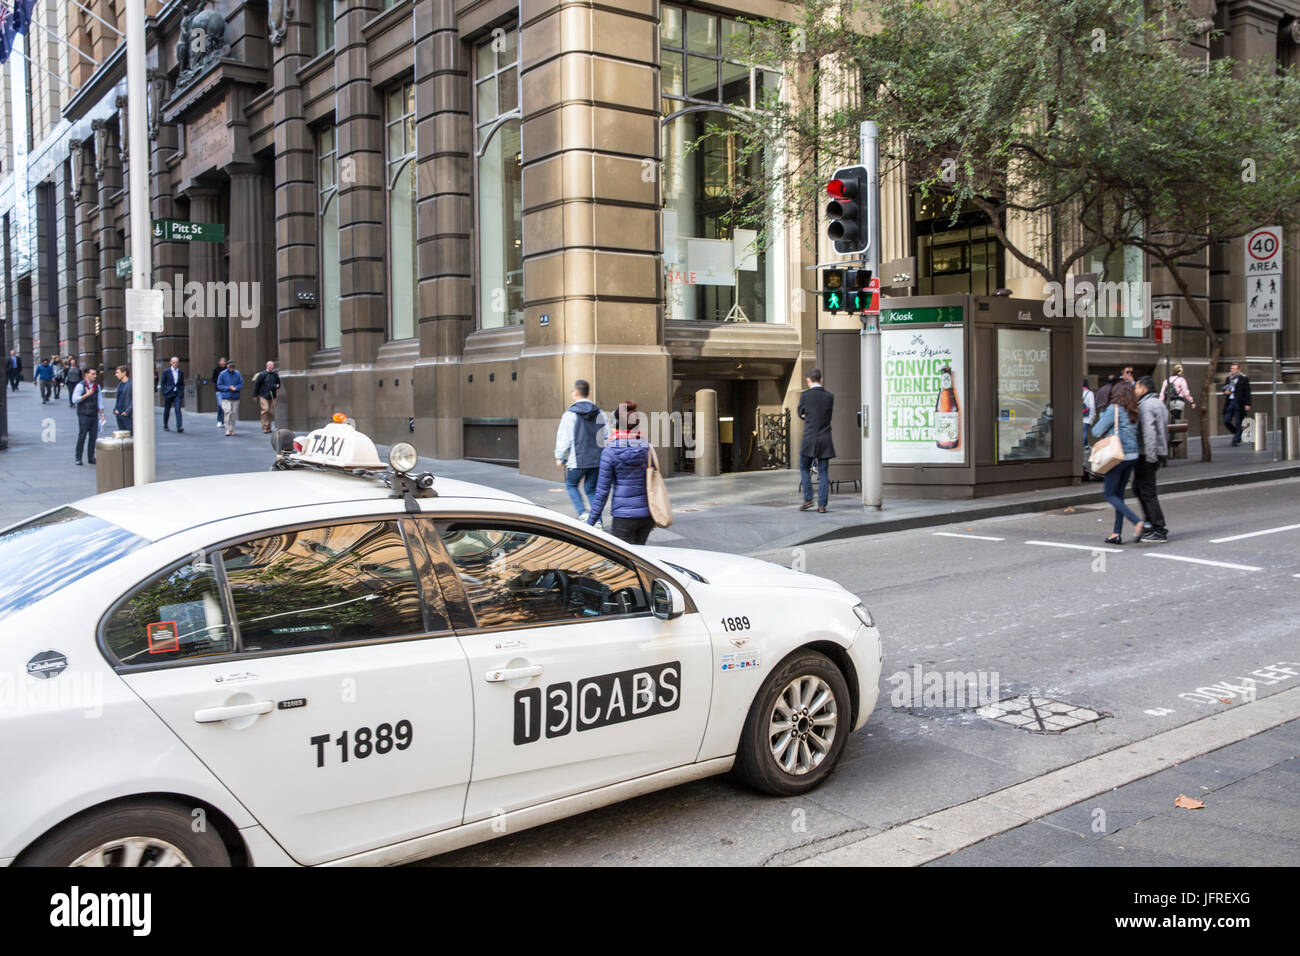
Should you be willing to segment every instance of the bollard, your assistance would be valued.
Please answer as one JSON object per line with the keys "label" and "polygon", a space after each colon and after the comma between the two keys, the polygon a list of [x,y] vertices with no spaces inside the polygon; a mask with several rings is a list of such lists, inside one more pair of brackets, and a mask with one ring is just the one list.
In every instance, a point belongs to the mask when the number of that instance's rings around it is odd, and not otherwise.
{"label": "bollard", "polygon": [[1267,450],[1268,446],[1268,413],[1260,412],[1256,412],[1253,416],[1254,423],[1253,428],[1254,450],[1258,452]]}
{"label": "bollard", "polygon": [[712,389],[699,389],[695,395],[695,456],[694,471],[697,476],[705,477],[718,476],[720,472],[719,426],[717,408],[717,392]]}
{"label": "bollard", "polygon": [[132,486],[134,482],[133,439],[129,431],[114,431],[111,436],[97,439],[95,446],[97,463],[96,469],[97,494]]}
{"label": "bollard", "polygon": [[1285,440],[1286,460],[1300,460],[1300,416],[1293,415],[1285,417]]}

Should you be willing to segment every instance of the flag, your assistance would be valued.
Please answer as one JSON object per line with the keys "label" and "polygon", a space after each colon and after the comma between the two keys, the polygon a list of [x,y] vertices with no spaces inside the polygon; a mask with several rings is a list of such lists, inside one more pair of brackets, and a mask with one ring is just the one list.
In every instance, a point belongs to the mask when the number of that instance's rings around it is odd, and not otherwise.
{"label": "flag", "polygon": [[9,59],[12,48],[14,35],[13,26],[13,18],[8,8],[0,5],[0,64],[4,63]]}
{"label": "flag", "polygon": [[14,23],[13,29],[15,34],[27,34],[31,21],[35,0],[13,0],[12,7],[12,15]]}
{"label": "flag", "polygon": [[12,8],[0,4],[0,65],[8,60],[13,50],[15,37],[28,32],[35,0],[9,0]]}

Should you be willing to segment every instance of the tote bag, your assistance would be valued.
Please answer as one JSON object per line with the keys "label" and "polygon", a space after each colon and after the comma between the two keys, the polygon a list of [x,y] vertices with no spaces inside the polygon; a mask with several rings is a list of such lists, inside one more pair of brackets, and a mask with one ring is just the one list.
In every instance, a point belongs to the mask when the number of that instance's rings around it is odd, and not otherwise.
{"label": "tote bag", "polygon": [[1113,469],[1124,457],[1123,448],[1118,435],[1119,415],[1120,407],[1115,404],[1115,426],[1113,431],[1095,443],[1091,448],[1089,469],[1096,474],[1104,474]]}
{"label": "tote bag", "polygon": [[648,454],[646,476],[646,492],[648,504],[652,519],[657,527],[666,528],[672,524],[672,508],[665,480],[660,471],[655,448],[650,444]]}

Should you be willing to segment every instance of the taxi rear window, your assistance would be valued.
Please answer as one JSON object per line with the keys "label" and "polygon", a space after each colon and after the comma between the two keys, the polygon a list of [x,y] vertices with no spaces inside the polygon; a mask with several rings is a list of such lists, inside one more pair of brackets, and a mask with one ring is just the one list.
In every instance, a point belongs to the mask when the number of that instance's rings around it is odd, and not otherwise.
{"label": "taxi rear window", "polygon": [[118,526],[70,507],[65,507],[13,527],[0,534],[0,620],[49,596],[76,580],[147,544],[146,540]]}

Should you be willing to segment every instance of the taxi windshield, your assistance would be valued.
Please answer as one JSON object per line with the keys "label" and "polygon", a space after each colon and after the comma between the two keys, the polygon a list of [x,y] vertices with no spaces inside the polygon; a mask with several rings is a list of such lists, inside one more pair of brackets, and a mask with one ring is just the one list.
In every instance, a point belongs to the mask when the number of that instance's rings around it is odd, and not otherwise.
{"label": "taxi windshield", "polygon": [[147,544],[146,540],[104,520],[70,507],[64,507],[0,532],[0,620],[53,594],[68,584]]}

